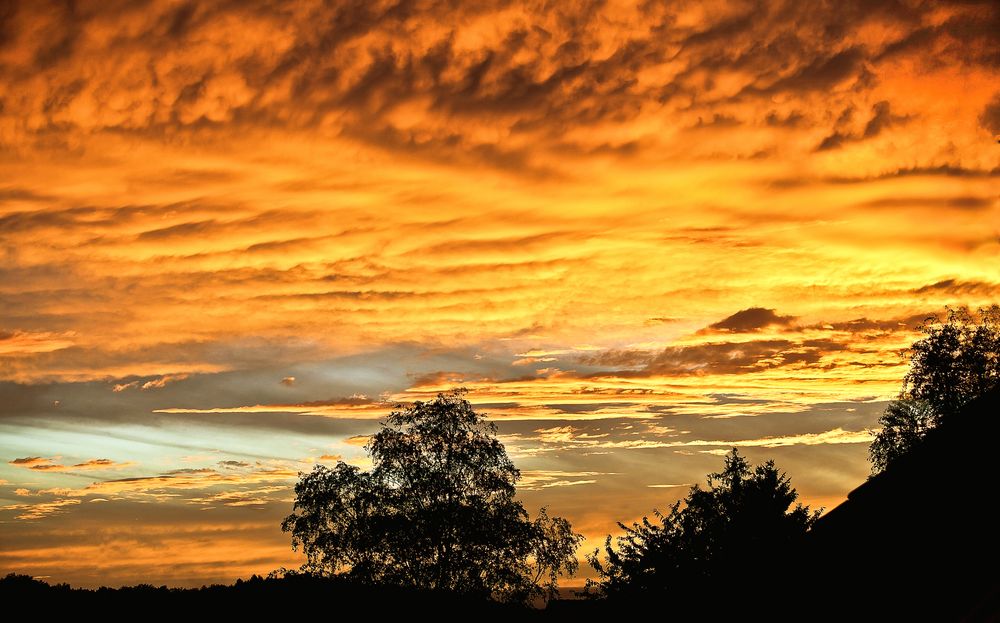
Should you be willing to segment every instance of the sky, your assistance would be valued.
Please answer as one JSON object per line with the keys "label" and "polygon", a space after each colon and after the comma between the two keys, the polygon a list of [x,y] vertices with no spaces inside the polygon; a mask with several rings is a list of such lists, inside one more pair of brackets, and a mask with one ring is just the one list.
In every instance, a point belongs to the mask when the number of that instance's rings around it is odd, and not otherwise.
{"label": "sky", "polygon": [[682,498],[737,446],[755,463],[773,457],[808,505],[830,509],[868,476],[867,449],[881,409],[898,393],[920,321],[951,306],[984,306],[1000,299],[1000,6],[991,1],[480,2],[393,1],[185,2],[176,0],[14,1],[0,8],[0,569],[83,586],[146,583],[193,587],[302,564],[278,524],[291,510],[296,474],[341,460],[365,467],[367,438],[392,408],[459,386],[493,422],[522,475],[518,494],[528,510],[566,516],[587,539],[581,555],[628,523]]}

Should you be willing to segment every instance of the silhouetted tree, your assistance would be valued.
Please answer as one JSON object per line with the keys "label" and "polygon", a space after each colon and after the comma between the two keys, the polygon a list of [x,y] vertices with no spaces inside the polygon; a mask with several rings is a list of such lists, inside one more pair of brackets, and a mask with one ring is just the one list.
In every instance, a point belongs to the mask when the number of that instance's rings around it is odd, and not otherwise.
{"label": "silhouetted tree", "polygon": [[967,309],[950,309],[944,323],[932,317],[920,327],[925,336],[913,344],[910,350],[910,366],[898,399],[888,406],[878,422],[881,428],[871,446],[869,454],[874,474],[881,472],[893,461],[917,445],[927,432],[958,412],[968,403],[1000,385],[1000,307],[995,305],[978,311],[974,317]]}
{"label": "silhouetted tree", "polygon": [[496,429],[463,398],[463,389],[391,413],[366,447],[374,465],[369,472],[341,462],[332,469],[319,465],[297,482],[294,511],[281,526],[292,534],[293,547],[301,546],[308,558],[302,570],[321,575],[342,574],[361,582],[445,590],[509,601],[523,601],[540,594],[554,594],[559,573],[574,573],[578,565],[574,554],[582,536],[574,533],[565,518],[549,517],[544,508],[533,522],[515,496],[519,474],[496,435]]}
{"label": "silhouetted tree", "polygon": [[646,517],[631,526],[618,523],[625,532],[613,546],[611,536],[606,537],[603,561],[597,549],[587,559],[601,579],[589,583],[588,592],[593,595],[641,597],[672,591],[704,590],[709,587],[746,585],[750,567],[759,572],[770,562],[776,565],[785,561],[819,514],[795,502],[797,494],[788,477],[776,468],[772,460],[752,468],[735,448],[726,456],[724,470],[709,475],[707,490],[695,485],[684,500],[676,502],[666,514],[656,511],[654,521]]}
{"label": "silhouetted tree", "polygon": [[869,449],[869,456],[874,474],[881,472],[892,462],[918,445],[926,433],[937,425],[938,417],[927,402],[910,399],[899,399],[891,402],[880,417],[879,422],[881,429],[872,442]]}

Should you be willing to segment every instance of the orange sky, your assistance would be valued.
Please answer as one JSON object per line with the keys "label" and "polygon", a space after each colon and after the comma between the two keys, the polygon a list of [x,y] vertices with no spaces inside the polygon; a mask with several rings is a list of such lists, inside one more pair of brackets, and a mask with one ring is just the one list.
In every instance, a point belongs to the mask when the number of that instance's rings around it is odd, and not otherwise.
{"label": "orange sky", "polygon": [[299,564],[278,524],[289,509],[295,474],[318,461],[365,461],[361,446],[391,405],[460,385],[492,417],[522,474],[525,506],[567,516],[595,545],[616,526],[680,498],[737,444],[755,461],[773,457],[810,504],[831,507],[866,477],[868,432],[906,371],[902,355],[921,319],[950,305],[981,306],[1000,299],[1000,11],[994,2],[712,2],[630,3],[254,2],[223,4],[151,0],[147,2],[7,3],[0,17],[0,568],[85,585],[145,582],[193,586]]}

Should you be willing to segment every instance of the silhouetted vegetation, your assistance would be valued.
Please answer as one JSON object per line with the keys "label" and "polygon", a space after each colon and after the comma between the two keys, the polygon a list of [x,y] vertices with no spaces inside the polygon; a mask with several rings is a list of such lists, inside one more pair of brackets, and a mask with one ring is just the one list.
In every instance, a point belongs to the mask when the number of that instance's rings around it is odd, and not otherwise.
{"label": "silhouetted vegetation", "polygon": [[787,566],[789,558],[819,513],[796,503],[797,494],[786,475],[778,470],[772,461],[753,467],[734,449],[726,456],[723,471],[709,475],[707,489],[695,485],[684,500],[676,502],[667,513],[655,511],[655,519],[644,518],[631,526],[618,523],[625,533],[613,543],[610,535],[605,543],[603,560],[598,549],[587,558],[601,578],[588,586],[589,592],[613,598],[647,598],[667,593],[680,597],[694,590],[700,591],[712,587],[747,584],[747,567],[752,564],[759,573],[769,566],[774,571]]}
{"label": "silhouetted vegetation", "polygon": [[191,620],[203,620],[213,615],[229,618],[240,615],[256,621],[269,616],[282,619],[311,612],[316,608],[329,608],[331,613],[345,618],[362,609],[366,617],[433,615],[437,620],[471,616],[520,620],[537,616],[539,612],[523,606],[499,603],[443,591],[420,590],[409,588],[360,584],[344,577],[320,577],[308,574],[290,573],[266,578],[256,576],[227,585],[214,585],[188,589],[160,587],[145,584],[117,588],[81,589],[62,584],[51,585],[26,575],[10,574],[0,579],[0,600],[10,609],[17,605],[30,606],[37,616],[47,620],[58,614],[77,616],[85,612],[106,619],[137,620],[149,617],[159,618],[169,614],[183,616]]}
{"label": "silhouetted vegetation", "polygon": [[495,436],[497,430],[462,397],[464,390],[458,390],[429,402],[417,402],[409,408],[392,412],[366,447],[374,466],[367,472],[340,461],[333,469],[319,465],[296,484],[294,511],[281,526],[292,534],[293,546],[301,546],[308,558],[303,570],[319,576],[342,575],[355,582],[440,590],[504,601],[524,602],[536,596],[556,594],[559,573],[575,573],[577,566],[575,551],[581,538],[564,518],[549,517],[543,508],[534,522],[514,496],[520,474]]}
{"label": "silhouetted vegetation", "polygon": [[987,509],[996,489],[989,476],[995,465],[996,441],[1000,433],[1000,388],[976,399],[927,432],[923,440],[849,493],[846,500],[820,518],[809,532],[802,558],[818,563],[795,589],[805,603],[823,604],[823,614],[831,620],[926,621],[1000,621],[1000,577],[995,570],[1000,551],[995,515]]}
{"label": "silhouetted vegetation", "polygon": [[972,315],[967,309],[950,309],[944,323],[931,318],[920,327],[925,337],[913,344],[910,350],[910,366],[898,399],[888,406],[878,422],[881,428],[870,448],[870,459],[873,473],[881,472],[890,464],[919,444],[926,434],[975,399],[1000,386],[1000,307],[995,305]]}

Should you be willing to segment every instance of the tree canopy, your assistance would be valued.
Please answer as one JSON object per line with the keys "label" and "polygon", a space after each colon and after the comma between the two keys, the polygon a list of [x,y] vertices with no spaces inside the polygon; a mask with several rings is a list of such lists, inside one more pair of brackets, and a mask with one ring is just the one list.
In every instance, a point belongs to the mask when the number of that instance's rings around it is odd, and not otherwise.
{"label": "tree canopy", "polygon": [[550,517],[543,508],[533,522],[515,495],[520,474],[496,436],[496,429],[463,398],[463,389],[392,412],[366,446],[373,465],[368,472],[340,461],[333,469],[320,465],[298,481],[293,512],[281,526],[292,535],[293,548],[301,546],[307,557],[303,570],[320,575],[342,574],[360,582],[445,590],[509,601],[523,601],[537,595],[556,592],[558,575],[577,571],[575,551],[582,539],[564,518]]}
{"label": "tree canopy", "polygon": [[882,472],[887,466],[917,445],[926,433],[957,413],[967,404],[1000,385],[1000,306],[981,309],[974,315],[966,309],[948,309],[946,321],[929,318],[921,327],[924,337],[913,344],[909,351],[910,367],[898,398],[888,406],[879,421],[881,429],[871,445],[869,455],[874,473]]}
{"label": "tree canopy", "polygon": [[707,489],[694,485],[685,499],[672,505],[667,513],[656,512],[653,521],[646,517],[630,526],[618,524],[624,532],[614,543],[609,535],[605,541],[603,560],[598,549],[587,558],[600,577],[588,587],[591,593],[612,597],[646,595],[672,591],[684,591],[733,582],[745,582],[750,566],[759,568],[766,561],[778,562],[787,557],[819,515],[796,503],[797,494],[788,477],[777,469],[772,460],[753,468],[735,448],[726,456],[723,471],[709,475]]}

